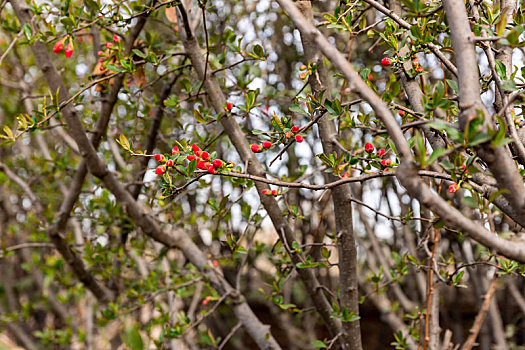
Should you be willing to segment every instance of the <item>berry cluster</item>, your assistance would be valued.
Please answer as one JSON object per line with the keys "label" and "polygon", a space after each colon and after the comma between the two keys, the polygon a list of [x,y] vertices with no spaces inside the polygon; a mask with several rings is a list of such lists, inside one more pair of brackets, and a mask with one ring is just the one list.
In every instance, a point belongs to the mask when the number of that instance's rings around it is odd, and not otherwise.
{"label": "berry cluster", "polygon": [[[421,74],[419,73],[423,73],[423,68],[420,64],[417,58],[417,57],[412,60],[412,64],[416,73]],[[392,59],[388,57],[384,57],[380,62],[381,65],[385,67],[389,66],[396,62],[400,62],[396,59],[392,60]]]}
{"label": "berry cluster", "polygon": [[279,194],[277,190],[264,189],[260,192],[262,192],[262,194],[270,196],[278,196]]}
{"label": "berry cluster", "polygon": [[113,36],[113,42],[107,42],[104,44],[106,48],[106,51],[98,51],[97,53],[100,58],[100,60],[99,58],[100,63],[104,63],[106,61],[110,62],[109,61],[115,56],[113,52],[114,48],[114,43],[118,45],[120,43],[120,39],[115,33]]}
{"label": "berry cluster", "polygon": [[[364,148],[367,153],[371,155],[374,151],[375,148],[373,144],[369,143],[366,143]],[[385,158],[380,161],[381,165],[385,167],[388,167],[392,165],[392,160],[389,158]],[[378,149],[376,153],[376,157],[381,158],[385,155],[386,151],[384,148],[380,148],[382,149]]]}
{"label": "berry cluster", "polygon": [[[196,161],[196,166],[198,169],[205,170],[211,174],[215,174],[219,171],[228,168],[232,168],[235,164],[232,162],[225,162],[219,158],[215,158],[206,151],[201,150],[201,148],[194,143],[191,147],[191,154],[186,155],[186,159],[190,162],[194,160]],[[163,163],[158,166],[155,171],[156,175],[161,175],[167,171],[169,167],[176,165],[174,161],[177,159],[180,154],[180,150],[178,146],[174,146],[172,150],[172,156],[176,157],[173,159],[168,159],[162,154],[155,154],[154,156],[157,161]]]}
{"label": "berry cluster", "polygon": [[[301,130],[300,129],[298,125],[294,125],[290,128],[291,132],[286,132],[284,135],[286,139],[290,139],[294,134],[295,141],[299,143],[303,142],[304,140],[303,136],[297,133]],[[252,144],[250,147],[253,153],[260,153],[266,150],[271,148],[273,145],[273,143],[269,141],[264,141],[263,140],[262,145],[256,144]]]}
{"label": "berry cluster", "polygon": [[[74,51],[73,41],[72,41],[71,37],[67,36],[66,37],[56,43],[53,48],[53,53],[60,53],[64,50],[64,54],[66,58],[67,58],[71,57]],[[67,46],[64,48],[64,44],[66,40],[68,40],[69,39]]]}
{"label": "berry cluster", "polygon": [[209,173],[214,174],[224,165],[223,161],[219,159],[212,159],[209,153],[200,149],[200,147],[193,143],[192,148],[193,154],[188,155],[186,158],[190,161],[196,160],[196,164],[198,169],[205,170]]}

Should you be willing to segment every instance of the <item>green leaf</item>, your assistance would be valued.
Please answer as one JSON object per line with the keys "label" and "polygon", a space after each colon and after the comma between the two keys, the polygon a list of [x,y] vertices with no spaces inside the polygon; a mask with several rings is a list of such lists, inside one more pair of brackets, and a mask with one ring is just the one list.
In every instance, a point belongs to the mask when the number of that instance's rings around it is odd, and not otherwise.
{"label": "green leaf", "polygon": [[31,28],[29,24],[27,22],[23,27],[24,34],[26,38],[28,41],[32,41],[33,37],[33,33]]}
{"label": "green leaf", "polygon": [[428,157],[427,164],[429,165],[431,164],[447,152],[447,149],[441,148],[439,148],[434,150],[429,158]]}
{"label": "green leaf", "polygon": [[303,114],[307,114],[300,106],[296,104],[293,104],[289,106],[289,111],[294,113]]}
{"label": "green leaf", "polygon": [[137,49],[133,49],[132,52],[136,55],[144,59],[148,56],[147,55],[141,51]]}
{"label": "green leaf", "polygon": [[193,174],[196,168],[197,160],[195,159],[193,159],[189,164],[188,166],[187,175],[190,176]]}
{"label": "green leaf", "polygon": [[454,80],[448,79],[446,81],[449,86],[453,89],[455,93],[458,93],[459,89],[457,84]]}
{"label": "green leaf", "polygon": [[136,326],[128,326],[126,330],[126,333],[124,337],[124,341],[127,346],[131,348],[131,350],[143,350],[144,348],[144,344],[141,336]]}
{"label": "green leaf", "polygon": [[328,345],[324,342],[320,340],[314,340],[313,342],[312,340],[312,345],[313,345],[317,348],[326,348],[327,346]]}

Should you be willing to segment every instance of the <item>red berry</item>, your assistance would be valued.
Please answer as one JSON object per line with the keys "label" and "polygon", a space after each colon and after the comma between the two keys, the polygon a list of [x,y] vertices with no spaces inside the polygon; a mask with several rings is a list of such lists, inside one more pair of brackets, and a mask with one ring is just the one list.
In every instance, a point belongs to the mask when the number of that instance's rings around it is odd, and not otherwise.
{"label": "red berry", "polygon": [[417,73],[422,73],[423,71],[423,67],[421,66],[417,66],[419,67],[415,67],[417,68],[415,69]]}
{"label": "red berry", "polygon": [[105,45],[107,48],[112,48],[113,47],[113,43],[110,42],[106,42]]}
{"label": "red berry", "polygon": [[292,126],[291,130],[293,133],[297,133],[299,130],[300,129],[299,126],[295,125],[293,126]]}
{"label": "red berry", "polygon": [[169,159],[166,161],[166,166],[173,166],[174,163],[173,160]]}
{"label": "red berry", "polygon": [[215,168],[220,168],[223,164],[222,160],[218,159],[214,159],[212,163]]}
{"label": "red berry", "polygon": [[252,152],[257,153],[261,152],[261,148],[260,146],[256,144],[252,144],[251,147]]}
{"label": "red berry", "polygon": [[365,146],[365,151],[368,153],[370,153],[374,151],[374,146],[370,143],[366,143]]}
{"label": "red berry", "polygon": [[165,158],[163,154],[155,154],[154,156],[156,160],[160,162],[163,161],[164,161]]}
{"label": "red berry", "polygon": [[450,194],[451,193],[454,193],[459,189],[459,185],[455,183],[454,183],[450,185],[448,190]]}
{"label": "red berry", "polygon": [[262,144],[263,148],[267,149],[271,147],[272,145],[273,144],[269,141],[264,141]]}
{"label": "red berry", "polygon": [[208,304],[209,302],[213,300],[214,299],[210,296],[208,296],[202,301],[202,305],[204,305],[204,306]]}
{"label": "red berry", "polygon": [[392,162],[391,159],[388,158],[386,159],[381,160],[381,164],[384,166],[390,166]]}
{"label": "red berry", "polygon": [[406,114],[404,110],[399,110],[398,113],[398,115],[403,116]]}
{"label": "red berry", "polygon": [[418,67],[420,65],[418,59],[416,58],[414,58],[412,62],[414,67]]}
{"label": "red berry", "polygon": [[215,174],[216,172],[216,170],[214,166],[213,165],[209,165],[207,168],[208,173]]}
{"label": "red berry", "polygon": [[271,193],[273,196],[277,196],[278,195],[278,191],[274,189],[274,190],[271,191]]}
{"label": "red berry", "polygon": [[155,171],[156,174],[159,175],[163,174],[166,170],[165,166],[163,165],[161,165],[157,167]]}
{"label": "red berry", "polygon": [[392,60],[390,58],[386,57],[381,60],[381,65],[384,66],[390,66],[392,64]]}
{"label": "red berry", "polygon": [[68,58],[72,56],[74,49],[72,42],[70,41],[66,47],[64,51],[65,57]]}
{"label": "red berry", "polygon": [[262,192],[262,194],[269,195],[271,194],[271,190],[269,189],[264,189],[260,192]]}
{"label": "red berry", "polygon": [[52,52],[53,50],[53,53],[60,53],[63,49],[64,45],[63,47],[64,40],[62,40],[58,42],[54,45]]}
{"label": "red berry", "polygon": [[213,260],[212,263],[214,267],[217,267],[219,264],[217,260]]}
{"label": "red berry", "polygon": [[172,150],[172,155],[178,154],[179,152],[179,148],[176,146],[174,146]]}
{"label": "red berry", "polygon": [[188,155],[186,158],[190,161],[191,161],[197,158],[195,155]]}
{"label": "red berry", "polygon": [[203,151],[201,155],[202,159],[204,160],[208,160],[210,158],[210,154],[208,152],[204,151]]}
{"label": "red berry", "polygon": [[299,135],[296,135],[295,138],[296,142],[300,143],[303,142],[303,136]]}
{"label": "red berry", "polygon": [[381,148],[383,149],[380,149],[378,150],[376,155],[379,157],[382,157],[385,153],[386,152],[385,149]]}
{"label": "red berry", "polygon": [[231,111],[233,107],[233,104],[231,102],[227,102],[226,105],[226,109],[229,111]]}
{"label": "red berry", "polygon": [[207,169],[206,162],[202,160],[197,161],[197,165],[196,163],[197,168],[204,170],[206,170]]}
{"label": "red berry", "polygon": [[120,40],[119,36],[115,34],[113,36],[113,41],[115,42],[119,42]]}
{"label": "red berry", "polygon": [[201,150],[196,144],[193,144],[192,147],[193,153],[196,154],[202,151]]}
{"label": "red berry", "polygon": [[306,70],[307,68],[307,66],[303,64],[304,65],[302,65],[298,68],[301,70]]}
{"label": "red berry", "polygon": [[290,132],[286,132],[285,134],[285,138],[289,139],[290,137],[291,139],[291,133]]}

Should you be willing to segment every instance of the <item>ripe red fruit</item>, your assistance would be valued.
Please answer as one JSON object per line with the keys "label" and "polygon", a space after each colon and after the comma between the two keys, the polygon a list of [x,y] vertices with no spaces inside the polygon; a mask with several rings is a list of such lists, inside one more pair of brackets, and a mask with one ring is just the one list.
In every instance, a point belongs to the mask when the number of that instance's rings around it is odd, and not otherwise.
{"label": "ripe red fruit", "polygon": [[163,165],[161,165],[157,167],[155,171],[156,174],[159,175],[163,174],[166,170],[165,166]]}
{"label": "ripe red fruit", "polygon": [[384,66],[390,66],[392,64],[392,60],[390,58],[386,57],[381,60],[381,65]]}
{"label": "ripe red fruit", "polygon": [[74,51],[74,48],[72,42],[70,41],[66,47],[64,51],[65,57],[67,58],[71,57]]}
{"label": "ripe red fruit", "polygon": [[286,132],[285,134],[285,138],[289,139],[290,137],[291,139],[291,133],[290,132]]}
{"label": "ripe red fruit", "polygon": [[307,66],[303,64],[304,65],[302,65],[298,68],[301,70],[306,70],[307,68]]}
{"label": "ripe red fruit", "polygon": [[208,173],[215,174],[216,172],[216,170],[213,165],[209,165],[207,169]]}
{"label": "ripe red fruit", "polygon": [[169,159],[166,161],[166,166],[173,166],[174,163],[173,160]]}
{"label": "ripe red fruit", "polygon": [[381,164],[384,166],[390,166],[392,162],[391,159],[388,158],[386,159],[381,160]]}
{"label": "ripe red fruit", "polygon": [[192,145],[192,149],[194,153],[195,154],[196,154],[202,151],[201,150],[196,144],[194,144]]}
{"label": "ripe red fruit", "polygon": [[262,192],[262,194],[269,195],[271,194],[271,190],[269,189],[264,189],[260,192]]}
{"label": "ripe red fruit", "polygon": [[366,143],[364,149],[365,147],[365,151],[368,153],[370,153],[374,151],[374,146],[370,143]]}
{"label": "ripe red fruit", "polygon": [[214,267],[217,267],[219,264],[217,260],[213,260],[212,263]]}
{"label": "ripe red fruit", "polygon": [[417,73],[422,73],[423,71],[423,67],[421,66],[417,66],[419,67],[415,67],[417,68],[415,69]]}
{"label": "ripe red fruit", "polygon": [[188,155],[186,158],[190,161],[191,161],[197,158],[195,155]]}
{"label": "ripe red fruit", "polygon": [[403,116],[406,114],[404,110],[399,110],[398,113],[398,115]]}
{"label": "ripe red fruit", "polygon": [[212,163],[215,168],[220,168],[223,164],[222,160],[218,159],[214,159]]}
{"label": "ripe red fruit", "polygon": [[178,147],[176,146],[174,146],[172,150],[172,155],[178,154],[180,152]]}
{"label": "ripe red fruit", "polygon": [[201,154],[201,158],[204,160],[208,160],[210,158],[210,154],[208,152],[204,151]]}
{"label": "ripe red fruit", "polygon": [[291,130],[293,133],[297,133],[299,130],[300,129],[299,126],[295,125],[293,126],[292,126]]}
{"label": "ripe red fruit", "polygon": [[58,42],[54,45],[52,52],[53,50],[53,53],[60,53],[63,49],[64,45],[63,47],[64,40],[62,40]]}
{"label": "ripe red fruit", "polygon": [[106,42],[105,45],[107,48],[112,48],[113,47],[113,43],[110,42]]}
{"label": "ripe red fruit", "polygon": [[165,158],[163,154],[155,154],[154,157],[157,161],[162,162],[160,161],[164,161]]}
{"label": "ripe red fruit", "polygon": [[113,36],[113,41],[115,42],[119,42],[120,40],[119,36],[115,34]]}
{"label": "ripe red fruit", "polygon": [[381,148],[383,149],[380,149],[378,150],[376,155],[379,157],[382,157],[385,153],[385,149]]}
{"label": "ripe red fruit", "polygon": [[271,193],[273,196],[277,196],[278,195],[278,191],[274,189],[274,190],[271,191]]}
{"label": "ripe red fruit", "polygon": [[226,105],[226,109],[229,111],[231,111],[233,107],[233,104],[231,102],[227,102]]}
{"label": "ripe red fruit", "polygon": [[263,148],[267,149],[271,147],[272,145],[273,144],[269,141],[264,141],[262,144]]}
{"label": "ripe red fruit", "polygon": [[206,170],[207,169],[206,162],[202,160],[197,161],[197,165],[196,163],[197,168],[204,170]]}
{"label": "ripe red fruit", "polygon": [[448,190],[450,194],[451,193],[454,193],[459,189],[459,185],[455,183],[454,183],[450,185]]}
{"label": "ripe red fruit", "polygon": [[257,153],[261,152],[261,148],[260,146],[256,144],[252,144],[251,147],[252,152]]}
{"label": "ripe red fruit", "polygon": [[418,67],[420,65],[418,59],[416,58],[414,58],[412,62],[414,67]]}
{"label": "ripe red fruit", "polygon": [[295,138],[296,142],[300,143],[303,142],[303,136],[299,135],[296,135]]}

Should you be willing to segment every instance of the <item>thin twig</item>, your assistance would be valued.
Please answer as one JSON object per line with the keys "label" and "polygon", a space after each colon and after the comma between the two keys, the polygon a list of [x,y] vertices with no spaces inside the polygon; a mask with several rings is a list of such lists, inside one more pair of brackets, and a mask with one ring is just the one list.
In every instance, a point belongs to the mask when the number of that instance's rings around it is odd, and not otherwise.
{"label": "thin twig", "polygon": [[461,348],[461,350],[471,350],[474,345],[485,317],[487,313],[493,296],[494,296],[499,278],[499,274],[495,274],[493,278],[486,294],[485,294],[483,303],[476,317],[473,325],[469,331],[470,335],[469,336]]}

